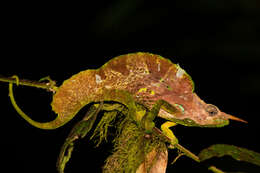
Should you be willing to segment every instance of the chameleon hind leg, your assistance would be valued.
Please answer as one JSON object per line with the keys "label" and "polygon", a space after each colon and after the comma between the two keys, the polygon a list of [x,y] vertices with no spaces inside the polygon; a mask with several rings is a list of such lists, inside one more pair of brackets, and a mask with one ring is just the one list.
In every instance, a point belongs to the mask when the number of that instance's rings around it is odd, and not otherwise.
{"label": "chameleon hind leg", "polygon": [[67,162],[68,162],[71,156],[74,146],[74,141],[80,138],[82,138],[86,136],[86,135],[91,129],[95,121],[98,114],[102,109],[103,105],[103,102],[102,102],[99,104],[92,105],[82,120],[75,125],[66,139],[66,140],[61,149],[56,165],[59,173],[63,173]]}
{"label": "chameleon hind leg", "polygon": [[[153,121],[158,114],[160,110],[162,107],[171,113],[174,114],[180,113],[180,111],[178,109],[171,105],[167,102],[163,100],[158,100],[154,105],[150,111],[143,117],[142,121],[142,125],[145,130],[146,133],[151,133],[153,130],[155,126],[155,124]],[[167,121],[161,125],[162,134],[168,138],[170,143],[169,148],[174,148],[175,145],[178,144],[178,140],[175,136],[171,129],[168,128],[178,125],[176,123],[169,121]]]}

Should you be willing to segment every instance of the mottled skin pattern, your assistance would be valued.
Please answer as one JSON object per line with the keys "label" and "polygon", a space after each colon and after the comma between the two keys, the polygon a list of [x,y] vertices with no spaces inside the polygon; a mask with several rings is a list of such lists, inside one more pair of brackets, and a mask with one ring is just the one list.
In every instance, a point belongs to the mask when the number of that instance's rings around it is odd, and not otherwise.
{"label": "mottled skin pattern", "polygon": [[74,117],[75,115],[82,107],[91,102],[110,101],[116,101],[121,102],[127,106],[125,102],[126,97],[111,93],[107,95],[108,91],[121,90],[129,92],[132,96],[135,102],[142,104],[150,109],[157,100],[165,100],[180,111],[174,114],[170,113],[163,106],[159,113],[159,116],[172,121],[184,120],[193,121],[190,125],[209,126],[222,126],[228,124],[228,119],[232,119],[241,120],[232,116],[219,111],[215,106],[207,104],[198,97],[193,91],[194,88],[193,83],[189,75],[178,65],[174,64],[169,60],[158,55],[147,53],[133,53],[120,56],[114,58],[97,70],[88,70],[80,72],[64,82],[59,88],[57,92],[53,97],[52,108],[59,115],[53,122],[49,122],[55,124],[55,128],[64,124]]}

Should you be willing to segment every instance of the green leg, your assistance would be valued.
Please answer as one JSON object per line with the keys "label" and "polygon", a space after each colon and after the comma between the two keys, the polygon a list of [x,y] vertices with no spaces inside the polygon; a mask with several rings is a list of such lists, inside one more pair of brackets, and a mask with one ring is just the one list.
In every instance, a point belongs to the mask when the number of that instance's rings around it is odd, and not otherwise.
{"label": "green leg", "polygon": [[168,111],[173,114],[179,113],[179,110],[173,106],[171,105],[167,102],[163,100],[158,100],[153,106],[151,110],[147,112],[147,114],[142,118],[142,122],[141,123],[143,127],[147,133],[151,133],[153,128],[155,127],[155,125],[153,121],[158,114],[161,108],[162,107]]}
{"label": "green leg", "polygon": [[175,123],[170,121],[168,121],[163,124],[161,126],[162,133],[170,139],[170,144],[169,148],[174,148],[175,145],[178,144],[178,139],[177,139],[172,131],[172,130],[169,129],[169,128],[174,126],[178,124]]}
{"label": "green leg", "polygon": [[90,107],[89,111],[87,112],[82,121],[79,122],[75,125],[70,133],[67,138],[61,149],[60,154],[57,161],[57,165],[56,165],[59,172],[59,173],[63,173],[65,168],[66,163],[68,162],[71,156],[74,146],[74,141],[80,138],[81,138],[85,137],[92,127],[95,121],[98,114],[102,108],[103,106],[103,102],[99,103],[101,104],[96,104]]}

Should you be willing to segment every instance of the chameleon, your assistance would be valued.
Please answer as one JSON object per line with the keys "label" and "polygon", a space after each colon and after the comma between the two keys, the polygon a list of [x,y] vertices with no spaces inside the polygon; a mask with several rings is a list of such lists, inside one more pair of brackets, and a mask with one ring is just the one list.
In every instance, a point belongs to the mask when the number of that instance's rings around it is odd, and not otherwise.
{"label": "chameleon", "polygon": [[[169,59],[164,58],[159,55],[141,52],[122,55],[114,58],[98,69],[91,69],[79,72],[63,82],[61,86],[56,88],[53,97],[51,105],[53,111],[58,115],[55,119],[49,122],[38,122],[33,120],[21,111],[14,100],[13,91],[13,84],[9,82],[9,94],[13,105],[20,115],[31,125],[41,129],[56,129],[66,124],[85,106],[91,103],[95,103],[90,109],[90,115],[86,116],[84,121],[80,122],[77,129],[73,131],[61,153],[64,158],[65,149],[79,136],[83,137],[92,127],[98,113],[101,109],[110,111],[115,110],[122,110],[122,105],[129,109],[129,114],[135,122],[143,128],[147,133],[151,133],[155,125],[154,120],[157,116],[167,120],[161,126],[161,130],[168,138],[172,140],[172,144],[178,143],[177,139],[169,128],[178,124],[186,126],[211,127],[221,127],[229,124],[229,120],[233,120],[248,123],[244,120],[221,111],[214,105],[204,102],[194,91],[194,84],[190,76],[177,64],[172,63]],[[136,104],[144,106],[147,111],[139,110]],[[63,158],[63,163],[57,163],[63,166],[62,171],[66,163]],[[111,101],[121,104],[110,104]]]}

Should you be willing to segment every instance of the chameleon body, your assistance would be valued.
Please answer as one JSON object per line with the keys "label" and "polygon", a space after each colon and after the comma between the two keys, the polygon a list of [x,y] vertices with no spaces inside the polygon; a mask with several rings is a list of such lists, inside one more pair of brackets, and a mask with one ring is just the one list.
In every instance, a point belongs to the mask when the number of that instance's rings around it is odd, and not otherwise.
{"label": "chameleon body", "polygon": [[89,70],[83,71],[73,76],[64,82],[57,90],[53,97],[52,106],[53,111],[58,114],[57,118],[51,122],[41,123],[30,120],[31,124],[39,128],[48,129],[54,129],[63,125],[72,119],[82,107],[92,102],[111,101],[119,102],[128,107],[133,106],[133,102],[143,104],[147,109],[152,109],[153,105],[159,100],[164,100],[176,110],[173,114],[167,106],[160,106],[158,116],[176,123],[191,126],[222,126],[228,124],[228,119],[232,119],[242,121],[242,120],[222,112],[216,107],[201,100],[194,91],[194,85],[191,78],[180,66],[173,63],[169,60],[158,55],[147,53],[132,53],[130,54],[122,55],[114,58],[109,61],[100,68],[95,70]]}

